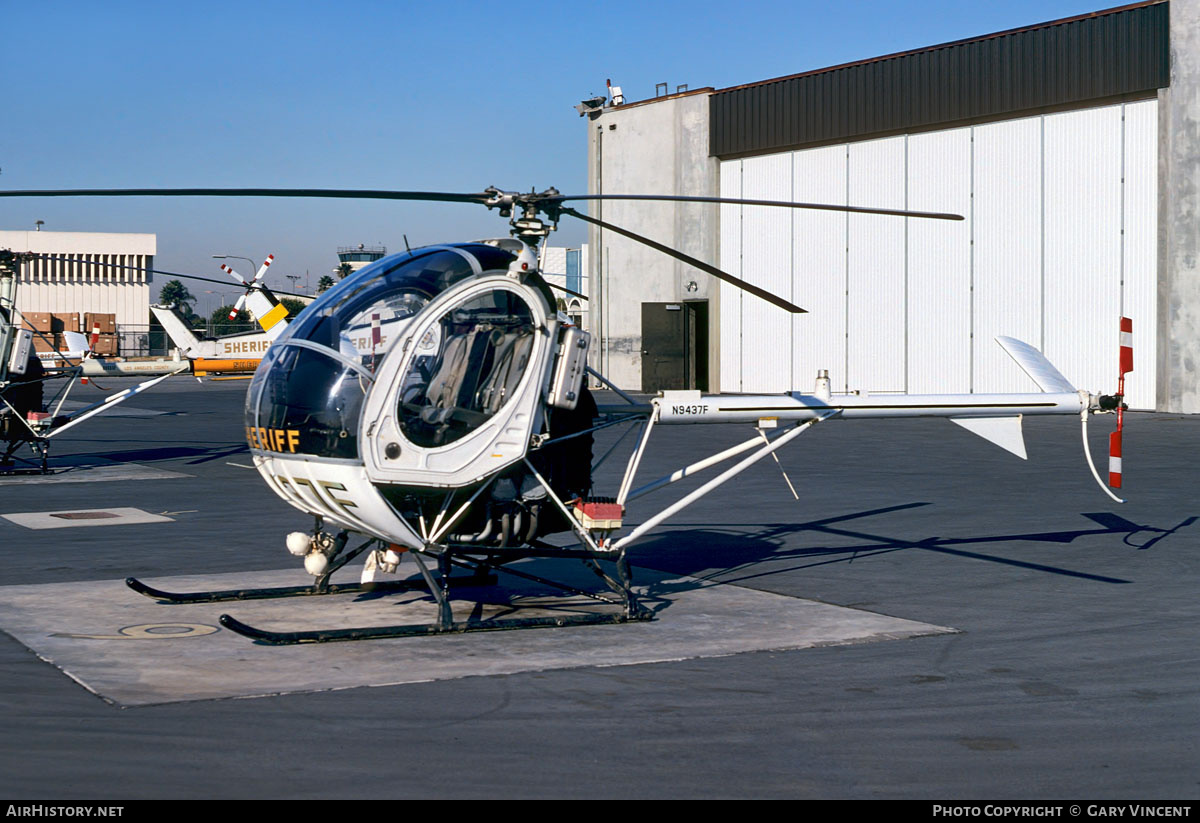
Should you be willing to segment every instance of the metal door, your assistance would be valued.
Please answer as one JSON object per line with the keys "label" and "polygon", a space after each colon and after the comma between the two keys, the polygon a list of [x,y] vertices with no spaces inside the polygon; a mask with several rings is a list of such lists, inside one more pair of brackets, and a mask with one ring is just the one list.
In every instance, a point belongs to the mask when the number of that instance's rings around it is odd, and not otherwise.
{"label": "metal door", "polygon": [[642,351],[641,355],[642,391],[650,393],[661,391],[687,388],[687,315],[682,302],[669,303],[642,303]]}

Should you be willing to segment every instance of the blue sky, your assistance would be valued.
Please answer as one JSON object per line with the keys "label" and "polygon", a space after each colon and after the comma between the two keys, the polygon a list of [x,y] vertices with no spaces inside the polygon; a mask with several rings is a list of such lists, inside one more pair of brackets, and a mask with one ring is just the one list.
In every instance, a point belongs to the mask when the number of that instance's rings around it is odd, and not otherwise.
{"label": "blue sky", "polygon": [[[366,188],[477,191],[487,186],[586,192],[586,131],[573,106],[582,99],[604,92],[607,77],[632,101],[654,96],[655,84],[725,87],[979,35],[1111,7],[1073,0],[816,2],[626,2],[537,4],[365,2],[32,3],[1,0],[6,45],[0,51],[0,81],[7,118],[0,141],[0,189],[185,186]],[[415,245],[506,234],[507,223],[472,205],[369,202],[196,199],[116,200],[0,200],[0,229],[24,229],[43,219],[46,230],[152,232],[158,234],[159,268],[220,277],[213,253],[277,258],[270,282],[284,284],[284,274],[309,274],[312,284],[336,264],[335,247],[362,242],[403,249],[402,233]],[[552,244],[582,243],[583,228],[564,222]],[[194,294],[213,287],[192,284]]]}

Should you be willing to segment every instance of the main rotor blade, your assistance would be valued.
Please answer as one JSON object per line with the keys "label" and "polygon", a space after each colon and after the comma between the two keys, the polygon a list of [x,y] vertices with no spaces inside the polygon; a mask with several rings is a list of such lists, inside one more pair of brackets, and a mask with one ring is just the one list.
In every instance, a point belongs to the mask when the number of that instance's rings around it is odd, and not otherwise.
{"label": "main rotor blade", "polygon": [[484,193],[465,193],[335,189],[245,188],[148,188],[144,189],[83,189],[0,191],[0,197],[111,197],[172,196],[259,197],[369,199],[483,203],[491,196]]}
{"label": "main rotor blade", "polygon": [[551,282],[545,281],[548,287],[564,292],[572,296],[585,300],[589,300],[588,296],[572,290],[564,286],[561,286]]}
{"label": "main rotor blade", "polygon": [[711,197],[663,195],[599,194],[556,196],[548,199],[556,201],[579,200],[632,200],[709,203],[737,205],[769,206],[866,214],[912,217],[958,221],[964,220],[963,216],[951,213],[929,212],[827,204],[782,201]]}
{"label": "main rotor blade", "polygon": [[715,277],[792,313],[808,313],[805,309],[799,307],[783,298],[749,283],[688,255],[645,237],[609,223],[591,217],[568,207],[562,207],[562,213],[571,215],[589,223],[622,235],[682,261]]}

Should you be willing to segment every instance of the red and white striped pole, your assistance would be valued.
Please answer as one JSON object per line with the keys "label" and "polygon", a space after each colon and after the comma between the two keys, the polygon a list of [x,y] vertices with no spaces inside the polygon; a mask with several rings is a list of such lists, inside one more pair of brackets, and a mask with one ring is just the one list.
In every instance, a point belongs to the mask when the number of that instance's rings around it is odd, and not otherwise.
{"label": "red and white striped pole", "polygon": [[[94,323],[88,342],[89,351],[84,353],[83,357],[95,356],[100,334],[100,327],[98,323]],[[87,376],[81,376],[80,381],[81,385],[88,385],[90,382]]]}
{"label": "red and white striped pole", "polygon": [[1132,322],[1130,318],[1122,317],[1120,321],[1120,344],[1117,417],[1117,428],[1110,436],[1109,475],[1109,485],[1114,488],[1122,488],[1122,443],[1125,384],[1125,375],[1133,369],[1132,334]]}

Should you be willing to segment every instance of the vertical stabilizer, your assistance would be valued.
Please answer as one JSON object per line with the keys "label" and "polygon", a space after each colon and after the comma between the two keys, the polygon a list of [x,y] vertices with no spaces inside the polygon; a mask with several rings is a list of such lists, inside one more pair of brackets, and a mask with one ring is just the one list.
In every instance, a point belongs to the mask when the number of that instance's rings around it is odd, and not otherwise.
{"label": "vertical stabilizer", "polygon": [[999,336],[994,339],[1013,359],[1021,368],[1038,386],[1044,393],[1073,393],[1077,390],[1071,383],[1039,350],[1024,342],[1011,337]]}
{"label": "vertical stabilizer", "polygon": [[172,342],[180,351],[184,355],[192,358],[204,355],[200,340],[193,330],[175,308],[151,304],[150,309],[166,331]]}

